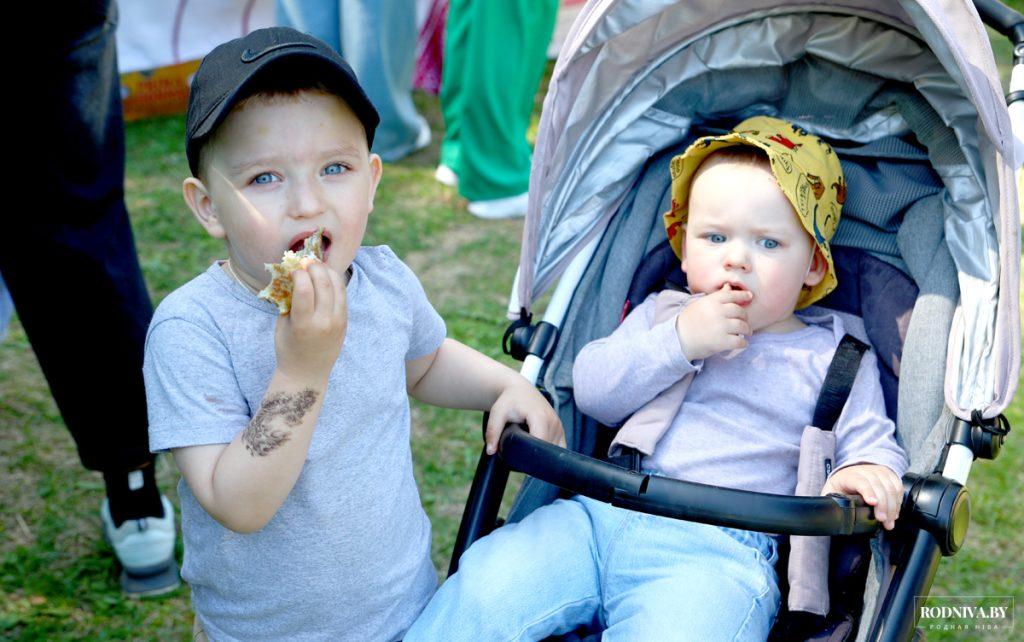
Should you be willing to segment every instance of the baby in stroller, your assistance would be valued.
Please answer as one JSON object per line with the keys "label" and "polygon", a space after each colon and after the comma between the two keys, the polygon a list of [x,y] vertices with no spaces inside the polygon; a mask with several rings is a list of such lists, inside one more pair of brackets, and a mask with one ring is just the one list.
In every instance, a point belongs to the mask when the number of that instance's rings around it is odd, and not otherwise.
{"label": "baby in stroller", "polygon": [[[828,294],[837,284],[828,243],[837,226],[846,187],[836,154],[823,140],[775,118],[757,117],[739,123],[730,134],[699,139],[672,162],[672,208],[665,216],[667,234],[686,274],[690,293],[667,290],[638,305],[611,336],[589,343],[577,357],[573,371],[576,401],[581,411],[608,425],[622,425],[611,451],[628,446],[642,453],[645,473],[763,492],[792,494],[796,488],[801,432],[810,422],[826,371],[844,333],[841,319],[834,314],[794,313]],[[683,631],[691,639],[766,639],[781,601],[776,577],[777,541],[772,535],[644,515],[578,496],[548,505],[476,542],[461,559],[458,572],[444,584],[406,636],[405,640],[469,639],[536,640],[592,623],[604,628],[604,640],[677,639]],[[836,463],[822,491],[861,495],[887,529],[893,528],[903,496],[901,477],[908,463],[886,415],[874,355],[865,355],[836,427]]]}

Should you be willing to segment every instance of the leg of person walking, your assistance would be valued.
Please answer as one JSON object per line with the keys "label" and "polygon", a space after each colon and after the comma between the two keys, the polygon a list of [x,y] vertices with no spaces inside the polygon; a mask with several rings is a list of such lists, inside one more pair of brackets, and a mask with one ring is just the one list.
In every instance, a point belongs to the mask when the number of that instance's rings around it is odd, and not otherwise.
{"label": "leg of person walking", "polygon": [[149,452],[145,395],[141,368],[145,333],[153,312],[139,265],[123,197],[124,137],[115,47],[116,7],[112,1],[69,5],[44,52],[46,91],[37,102],[28,131],[41,132],[41,138],[25,149],[28,190],[38,204],[6,219],[9,225],[0,238],[0,268],[18,313],[63,418],[74,439],[84,467],[103,473],[108,495],[101,509],[105,533],[130,577],[121,576],[127,591],[141,594],[169,591],[178,585],[174,553],[173,509],[156,487],[153,455]]}
{"label": "leg of person walking", "polygon": [[379,113],[381,121],[376,131],[373,150],[386,161],[395,161],[428,145],[430,141],[430,130],[427,122],[416,110],[412,100],[412,89],[417,41],[415,0],[277,0],[279,24],[292,27],[321,39],[338,50],[350,65]]}
{"label": "leg of person walking", "polygon": [[450,6],[442,92],[442,108],[446,124],[454,142],[442,146],[442,164],[454,163],[460,193],[470,201],[470,212],[482,217],[495,218],[524,214],[532,151],[526,139],[536,93],[546,63],[546,50],[554,28],[558,5],[557,0],[512,0],[496,3],[453,0]]}
{"label": "leg of person walking", "polygon": [[417,112],[412,99],[413,76],[417,43],[416,12],[416,0],[342,0],[340,19],[342,51],[380,114],[381,121],[376,131],[373,149],[384,161],[393,162],[427,146],[430,141],[430,128],[425,119]]}
{"label": "leg of person walking", "polygon": [[279,0],[276,4],[278,25],[291,27],[320,39],[341,53],[340,24],[340,11],[339,0]]}
{"label": "leg of person walking", "polygon": [[440,105],[445,131],[440,147],[440,161],[437,173],[438,180],[455,188],[458,175],[461,171],[461,145],[462,115],[466,105],[465,86],[467,75],[466,56],[471,23],[469,9],[471,3],[467,0],[451,0],[446,21],[444,37],[444,48],[440,92]]}

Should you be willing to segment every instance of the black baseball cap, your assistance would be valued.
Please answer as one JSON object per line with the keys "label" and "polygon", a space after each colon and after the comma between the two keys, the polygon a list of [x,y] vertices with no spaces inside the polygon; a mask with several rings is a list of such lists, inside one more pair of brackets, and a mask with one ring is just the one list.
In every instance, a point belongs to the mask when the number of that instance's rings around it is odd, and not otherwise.
{"label": "black baseball cap", "polygon": [[240,98],[246,95],[246,88],[267,70],[287,63],[317,68],[317,79],[322,81],[347,103],[364,126],[368,146],[372,147],[375,130],[380,120],[378,113],[360,85],[353,71],[339,53],[321,40],[288,27],[271,27],[254,31],[245,36],[219,45],[206,56],[192,79],[186,121],[186,155],[193,175],[197,175],[199,156],[202,141],[223,121]]}

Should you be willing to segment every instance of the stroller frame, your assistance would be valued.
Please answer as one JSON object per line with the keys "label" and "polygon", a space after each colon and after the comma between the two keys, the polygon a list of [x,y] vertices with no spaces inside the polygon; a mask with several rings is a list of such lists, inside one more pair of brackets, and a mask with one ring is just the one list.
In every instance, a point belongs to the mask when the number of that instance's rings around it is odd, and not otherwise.
{"label": "stroller frame", "polygon": [[[844,535],[870,533],[879,530],[870,507],[859,498],[837,495],[822,497],[798,497],[749,492],[646,475],[549,444],[530,436],[521,425],[506,425],[495,456],[482,451],[452,555],[449,576],[457,571],[459,558],[468,546],[502,524],[497,515],[510,471],[515,470],[576,493],[618,506],[658,515],[729,527],[795,535]],[[997,457],[1010,427],[1002,415],[983,419],[981,411],[974,411],[970,420],[954,419],[937,468],[929,475],[907,473],[904,477],[904,501],[896,537],[901,545],[893,549],[893,571],[883,582],[866,638],[873,641],[911,640],[919,617],[915,601],[928,594],[941,557],[954,555],[963,543],[970,518],[970,497],[965,486],[974,460]],[[524,362],[520,373],[535,385],[540,380],[575,291],[601,239],[595,235],[567,266],[545,311],[544,320],[536,324],[517,300],[518,272],[510,310],[521,310],[520,318],[510,325],[502,342],[505,352]],[[1015,131],[1024,120],[1024,17],[995,0],[973,0],[983,21],[1010,39],[1014,47],[1015,69],[1007,99]]]}

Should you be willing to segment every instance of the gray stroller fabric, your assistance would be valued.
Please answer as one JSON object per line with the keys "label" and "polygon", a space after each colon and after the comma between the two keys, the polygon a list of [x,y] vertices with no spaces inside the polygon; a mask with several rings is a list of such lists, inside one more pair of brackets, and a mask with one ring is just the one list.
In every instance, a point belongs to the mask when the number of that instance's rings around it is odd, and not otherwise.
{"label": "gray stroller fabric", "polygon": [[[928,473],[934,467],[937,454],[945,442],[955,418],[945,405],[941,392],[944,382],[946,358],[945,350],[935,348],[946,344],[959,296],[956,267],[944,239],[941,196],[937,195],[920,200],[907,213],[897,238],[901,253],[920,290],[908,328],[901,366],[899,405],[899,437],[910,456],[909,472]],[[875,611],[880,580],[889,569],[888,558],[889,547],[887,535],[872,539],[872,572],[868,574],[865,588],[863,613],[868,617]],[[867,626],[860,626],[857,642],[867,639]]]}
{"label": "gray stroller fabric", "polygon": [[936,456],[945,440],[946,433],[936,434],[937,424],[947,420],[941,415],[946,411],[940,391],[944,381],[945,351],[934,347],[945,345],[959,296],[955,265],[944,241],[944,228],[942,219],[936,215],[942,209],[941,196],[937,195],[920,200],[908,211],[898,236],[901,253],[919,287],[919,292],[909,324],[904,346],[899,387],[898,413],[900,417],[898,436],[910,456],[910,472],[930,472],[936,461]]}
{"label": "gray stroller fabric", "polygon": [[927,163],[927,152],[896,136],[888,136],[862,145],[836,148],[848,186],[847,199],[843,206],[843,220],[847,223],[838,230],[832,241],[833,245],[860,248],[908,274],[908,269],[899,252],[897,241],[897,234],[907,208],[920,199],[941,192],[942,184]]}
{"label": "gray stroller fabric", "polygon": [[867,337],[876,354],[887,414],[898,426],[898,389],[904,343],[918,291],[910,277],[889,264],[861,250],[833,245],[832,250],[839,283],[837,289],[820,302],[820,306],[862,316]]}

